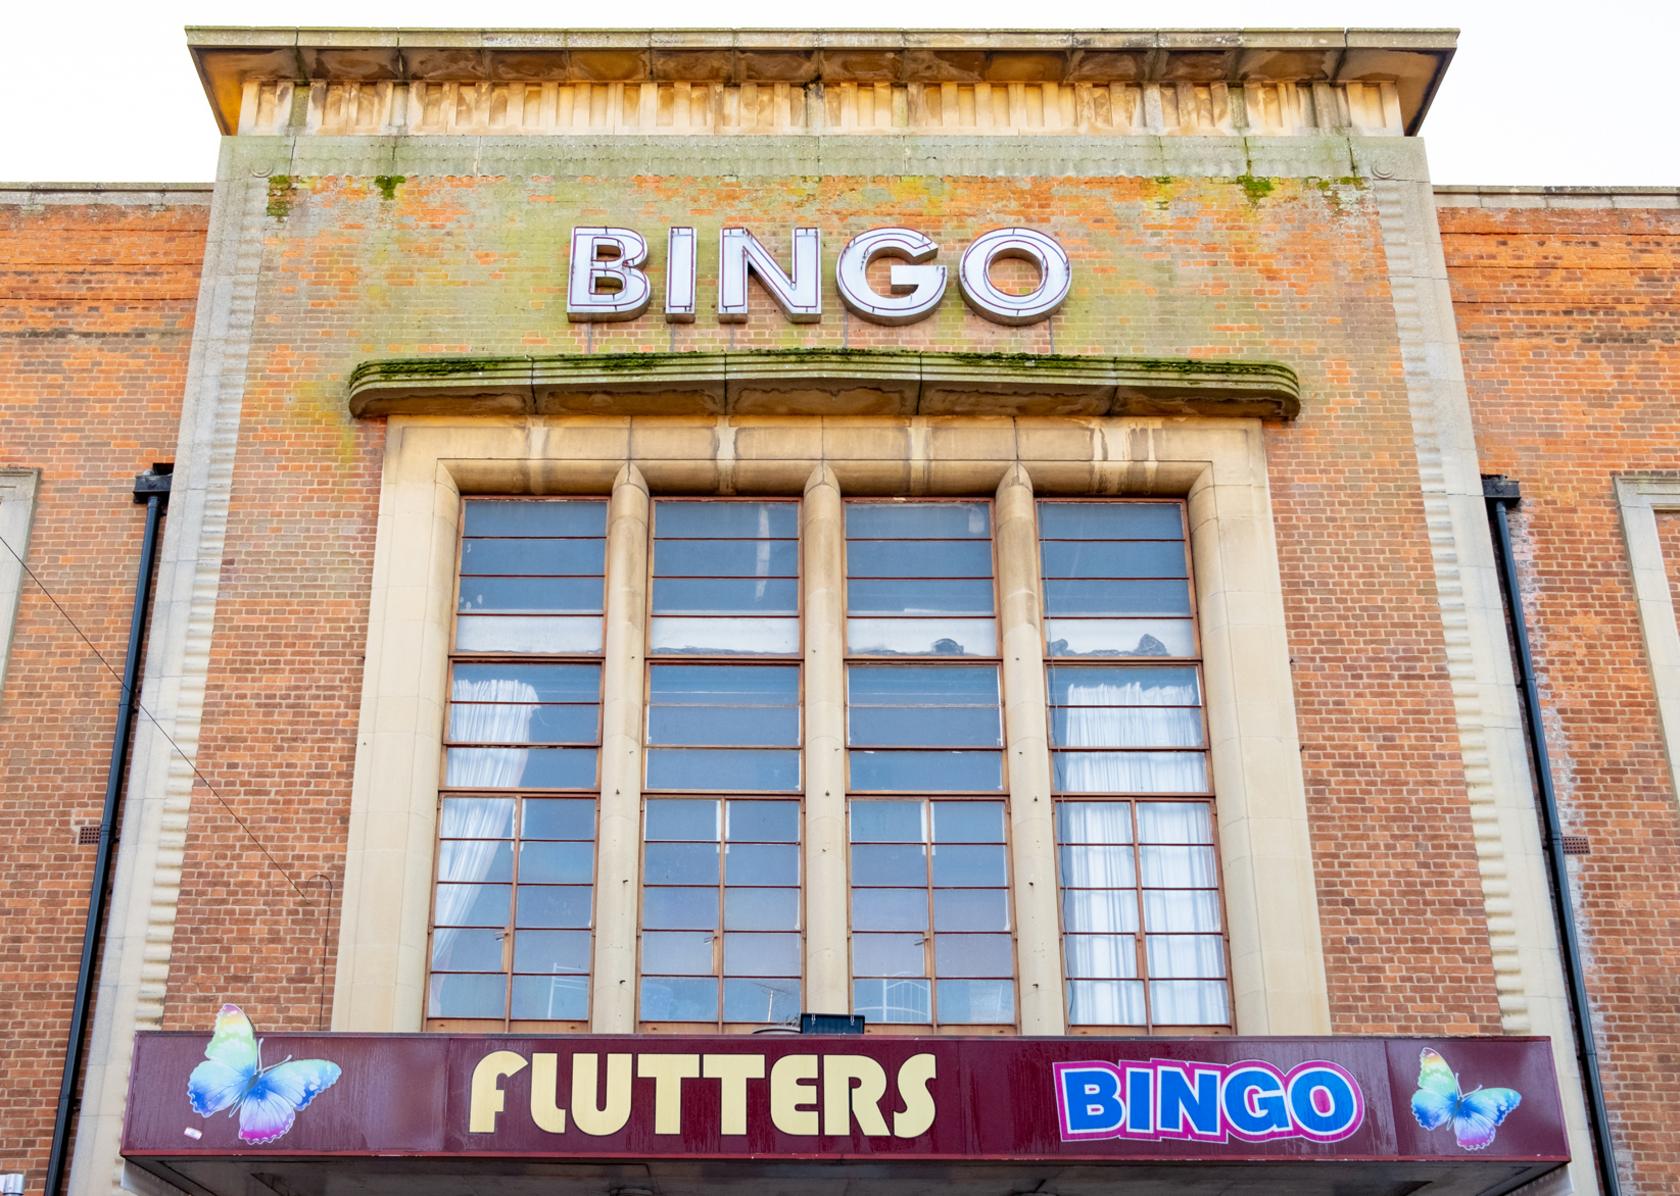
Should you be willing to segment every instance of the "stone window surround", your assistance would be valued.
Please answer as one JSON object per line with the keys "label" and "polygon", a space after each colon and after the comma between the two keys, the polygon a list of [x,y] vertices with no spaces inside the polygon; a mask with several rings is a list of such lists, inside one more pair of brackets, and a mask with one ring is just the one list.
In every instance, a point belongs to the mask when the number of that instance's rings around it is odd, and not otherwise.
{"label": "stone window surround", "polygon": [[1657,526],[1658,513],[1680,513],[1680,474],[1631,474],[1615,478],[1615,487],[1633,578],[1636,602],[1647,652],[1671,778],[1680,800],[1680,631],[1670,581]]}
{"label": "stone window surround", "polygon": [[0,693],[3,693],[11,640],[24,576],[23,562],[26,557],[40,471],[29,469],[0,469],[0,535],[10,550],[0,550]]}
{"label": "stone window surround", "polygon": [[[1329,1010],[1262,431],[1257,419],[830,417],[741,418],[392,416],[387,429],[332,1023],[341,1031],[417,1031],[423,1023],[428,911],[460,498],[464,494],[609,494],[608,589],[638,590],[646,584],[645,525],[650,492],[804,495],[802,530],[806,554],[837,553],[841,495],[998,494],[999,508],[1023,511],[1017,534],[998,528],[998,556],[1025,555],[1017,584],[999,577],[1006,664],[1033,674],[1043,704],[1042,649],[1037,626],[1035,496],[1159,495],[1188,498],[1238,1034],[1327,1034]],[[641,630],[638,616],[607,622],[599,875],[620,879],[598,887],[592,1031],[633,1032],[640,794]],[[1064,1034],[1047,751],[1042,713],[1017,706],[1010,715],[1012,752],[1043,755],[1043,768],[1014,768],[1010,791],[1023,1034]],[[844,871],[843,711],[838,702],[807,704],[806,884],[819,889]],[[844,909],[806,928],[808,1008],[848,1008]],[[817,627],[839,620],[839,587],[806,577],[807,688],[822,693],[819,673],[840,666],[821,652]],[[609,601],[609,610],[640,611],[640,602]]]}

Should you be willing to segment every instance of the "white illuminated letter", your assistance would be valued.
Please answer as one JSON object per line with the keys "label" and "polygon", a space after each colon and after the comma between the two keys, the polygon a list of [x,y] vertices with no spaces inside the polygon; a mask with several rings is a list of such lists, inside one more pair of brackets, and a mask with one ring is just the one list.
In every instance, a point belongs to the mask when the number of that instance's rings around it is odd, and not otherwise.
{"label": "white illuminated letter", "polygon": [[849,310],[868,321],[888,325],[903,325],[926,318],[941,302],[947,283],[946,266],[892,265],[890,275],[890,294],[882,295],[869,286],[866,273],[871,262],[884,255],[904,259],[911,263],[923,263],[939,252],[937,243],[915,230],[894,227],[869,230],[852,239],[842,251],[836,265],[836,279],[841,299]]}
{"label": "white illuminated letter", "polygon": [[[1064,250],[1052,237],[1028,228],[1005,228],[983,234],[964,252],[959,269],[959,283],[964,299],[976,313],[993,322],[1010,325],[1024,325],[1041,321],[1055,312],[1065,300],[1071,287],[1071,264]],[[1019,258],[1033,263],[1041,275],[1038,287],[1024,295],[1014,295],[997,288],[989,278],[992,263],[1005,258]]]}
{"label": "white illuminated letter", "polygon": [[653,289],[645,272],[640,268],[647,258],[647,243],[641,235],[630,229],[602,227],[578,227],[573,229],[567,303],[567,317],[573,322],[625,320],[633,319],[647,309]]}
{"label": "white illuminated letter", "polygon": [[669,230],[668,243],[666,297],[664,313],[666,321],[672,323],[688,323],[694,321],[696,312],[696,237],[693,227],[674,227]]}
{"label": "white illuminated letter", "polygon": [[747,228],[726,226],[720,234],[717,314],[720,322],[744,322],[748,316],[748,273],[754,274],[790,321],[798,323],[815,322],[821,316],[821,262],[820,231],[815,228],[796,228],[792,235],[792,274],[784,273],[771,255]]}

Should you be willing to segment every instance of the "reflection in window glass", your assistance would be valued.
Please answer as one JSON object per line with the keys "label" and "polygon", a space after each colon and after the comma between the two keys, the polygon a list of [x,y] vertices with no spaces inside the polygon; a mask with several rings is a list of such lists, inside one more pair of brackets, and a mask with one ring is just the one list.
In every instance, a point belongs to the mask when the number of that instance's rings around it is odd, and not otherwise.
{"label": "reflection in window glass", "polygon": [[[1181,503],[1044,501],[1038,504],[1046,616],[1046,655],[1067,1003],[1070,1024],[1153,1029],[1160,1027],[1229,1027],[1231,1018],[1211,800],[1211,790]],[[1154,661],[1096,662],[1103,657],[1165,658]],[[1145,800],[1157,794],[1178,800]]]}
{"label": "reflection in window glass", "polygon": [[650,798],[646,804],[643,853],[640,1019],[645,1022],[703,1022],[715,1024],[780,1024],[796,1022],[801,1008],[800,836],[798,802],[760,799]]}
{"label": "reflection in window glass", "polygon": [[455,641],[456,651],[480,653],[503,652],[536,654],[597,653],[601,650],[606,502],[598,500],[484,500],[464,501]]}
{"label": "reflection in window glass", "polygon": [[1015,1023],[1014,966],[1002,800],[853,799],[850,803],[851,942],[854,1011],[872,1022],[945,1025],[1006,1025]]}
{"label": "reflection in window glass", "polygon": [[652,614],[649,633],[651,653],[725,655],[792,654],[799,652],[799,588],[798,503],[791,502],[660,500],[653,504]]}
{"label": "reflection in window glass", "polygon": [[853,655],[992,656],[997,646],[989,503],[980,502],[851,501],[846,504],[847,604],[847,651]]}

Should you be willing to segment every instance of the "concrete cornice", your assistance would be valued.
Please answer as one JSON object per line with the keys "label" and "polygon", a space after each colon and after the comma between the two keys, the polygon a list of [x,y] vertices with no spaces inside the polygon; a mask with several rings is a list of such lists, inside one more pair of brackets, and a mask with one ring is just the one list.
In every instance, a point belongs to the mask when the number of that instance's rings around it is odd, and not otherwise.
{"label": "concrete cornice", "polygon": [[1499,186],[1454,185],[1434,187],[1437,207],[1522,208],[1553,208],[1560,209],[1615,208],[1622,209],[1655,208],[1671,209],[1680,208],[1680,187],[1616,186]]}
{"label": "concrete cornice", "polygon": [[1457,46],[1454,30],[991,30],[449,30],[190,27],[187,41],[218,121],[225,132],[237,129],[247,82],[328,83],[428,82],[814,84],[850,83],[1135,84],[1385,83],[1395,85],[1405,132],[1415,134]]}

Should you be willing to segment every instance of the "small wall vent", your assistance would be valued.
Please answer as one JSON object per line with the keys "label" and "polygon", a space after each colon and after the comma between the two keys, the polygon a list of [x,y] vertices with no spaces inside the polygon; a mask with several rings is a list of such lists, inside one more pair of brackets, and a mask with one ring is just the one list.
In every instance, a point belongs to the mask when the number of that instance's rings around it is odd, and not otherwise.
{"label": "small wall vent", "polygon": [[81,824],[76,829],[76,845],[81,846],[92,846],[99,844],[100,834],[99,824]]}
{"label": "small wall vent", "polygon": [[1584,835],[1563,835],[1562,840],[1562,848],[1565,855],[1583,855],[1590,854],[1590,842],[1588,837]]}

